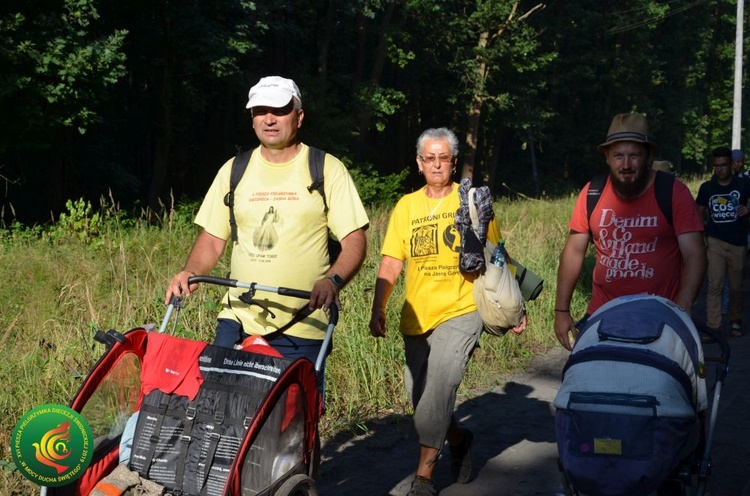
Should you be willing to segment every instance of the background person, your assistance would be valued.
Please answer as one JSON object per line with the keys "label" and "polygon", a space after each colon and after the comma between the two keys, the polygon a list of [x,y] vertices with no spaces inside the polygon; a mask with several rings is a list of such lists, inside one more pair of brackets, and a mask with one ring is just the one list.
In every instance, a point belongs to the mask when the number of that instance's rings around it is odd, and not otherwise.
{"label": "background person", "polygon": [[[744,161],[744,152],[740,149],[732,149],[732,171],[734,175],[750,181],[750,172],[745,170]],[[728,299],[725,297],[722,303],[723,306],[722,313],[727,314],[728,312]],[[750,224],[748,224],[746,219],[747,229],[747,245],[750,249]],[[728,287],[725,287],[725,295],[729,295]]]}
{"label": "background person", "polygon": [[[232,248],[231,277],[243,281],[257,281],[270,286],[287,287],[311,291],[309,307],[314,312],[286,329],[297,311],[307,304],[302,300],[269,293],[256,295],[254,300],[261,304],[246,304],[237,298],[245,289],[231,289],[223,296],[214,345],[233,347],[245,335],[261,335],[284,356],[290,358],[305,357],[315,363],[327,326],[326,311],[334,301],[338,302],[339,291],[358,271],[364,259],[366,246],[365,230],[369,221],[349,173],[341,162],[327,153],[325,160],[325,188],[329,211],[325,214],[321,194],[307,190],[311,180],[308,164],[309,147],[298,141],[297,135],[304,118],[301,95],[294,81],[277,76],[263,77],[249,92],[247,107],[252,112],[252,125],[260,144],[253,152],[246,170],[235,191],[235,215],[237,220],[238,240]],[[178,295],[188,296],[198,285],[188,285],[189,276],[211,274],[231,236],[229,209],[223,201],[229,189],[232,158],[219,169],[194,221],[202,228],[182,270],[174,276],[167,288],[165,302]],[[333,265],[329,262],[327,244],[329,228],[341,243],[342,251]],[[273,236],[252,236],[255,230],[273,221]],[[319,374],[318,387],[323,391],[323,374]]]}
{"label": "background person", "polygon": [[654,160],[652,164],[652,169],[656,171],[660,171],[669,173],[673,173],[673,165],[670,161],[666,160]]}
{"label": "background person", "polygon": [[691,194],[685,185],[675,178],[672,193],[672,225],[668,222],[656,199],[654,184],[656,174],[650,167],[656,146],[650,139],[646,116],[636,113],[615,115],[605,141],[597,148],[604,154],[609,171],[605,186],[589,220],[587,210],[587,198],[590,182],[580,192],[569,223],[569,234],[558,265],[555,311],[555,333],[558,340],[566,349],[572,350],[569,335],[578,333],[569,308],[591,236],[596,253],[592,284],[592,296],[587,309],[588,316],[606,302],[623,295],[643,293],[655,294],[668,298],[689,313],[703,280],[706,264],[705,249],[702,236],[703,224]]}
{"label": "background person", "polygon": [[[741,323],[743,300],[742,284],[747,237],[746,218],[748,211],[747,204],[750,197],[750,187],[747,181],[733,173],[733,160],[734,154],[727,146],[712,150],[712,161],[714,173],[711,179],[701,184],[696,200],[700,212],[705,224],[708,267],[707,272],[708,281],[707,298],[707,326],[720,333],[722,314],[722,300],[723,290],[727,281],[729,297],[728,314],[730,324],[730,336],[737,337],[742,335],[742,327]],[[709,336],[702,336],[703,341],[710,341]]]}
{"label": "background person", "polygon": [[731,169],[733,174],[740,177],[744,178],[748,178],[750,176],[744,167],[744,152],[739,149],[732,149],[731,152]]}
{"label": "background person", "polygon": [[[446,128],[424,130],[417,142],[417,168],[427,181],[425,187],[400,199],[392,213],[383,243],[369,328],[374,337],[386,337],[386,305],[394,286],[405,265],[405,300],[401,311],[400,328],[404,341],[406,361],[405,380],[414,408],[414,422],[420,444],[419,463],[409,496],[423,496],[437,494],[431,478],[440,452],[447,438],[450,449],[452,474],[457,483],[466,483],[472,477],[471,452],[473,436],[469,430],[460,428],[453,414],[457,389],[464,376],[468,362],[479,340],[483,327],[473,299],[473,282],[459,272],[460,239],[454,225],[454,216],[460,205],[458,186],[450,179],[456,168],[458,141],[454,133]],[[500,237],[497,222],[493,220],[489,227],[488,238],[496,243]],[[510,330],[519,334],[526,328],[525,315],[520,325]]]}

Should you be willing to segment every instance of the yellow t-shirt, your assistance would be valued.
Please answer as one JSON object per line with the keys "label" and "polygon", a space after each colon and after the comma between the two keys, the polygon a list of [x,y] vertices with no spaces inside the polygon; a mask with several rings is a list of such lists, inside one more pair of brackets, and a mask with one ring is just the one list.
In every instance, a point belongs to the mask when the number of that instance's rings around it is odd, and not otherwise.
{"label": "yellow t-shirt", "polygon": [[[400,331],[406,335],[418,335],[433,329],[443,322],[476,310],[473,295],[473,277],[463,275],[459,270],[460,236],[454,226],[454,216],[460,205],[458,185],[454,184],[452,192],[441,200],[427,198],[424,188],[401,198],[392,213],[380,254],[405,261],[405,301],[401,312]],[[488,228],[488,238],[494,242],[501,238],[497,222],[493,220]]]}
{"label": "yellow t-shirt", "polygon": [[[271,163],[263,159],[258,148],[253,151],[247,168],[235,191],[234,210],[238,231],[238,242],[232,246],[231,277],[240,281],[310,291],[315,282],[323,278],[329,267],[327,247],[328,229],[339,239],[370,223],[350,175],[343,164],[330,154],[325,155],[324,184],[329,210],[326,218],[322,197],[317,190],[307,191],[312,181],[308,164],[309,147],[303,145],[302,151],[288,163]],[[245,304],[236,298],[247,290],[232,288],[222,300],[223,308],[218,317],[240,321],[245,332],[252,334],[268,334],[284,326],[297,310],[308,304],[306,300],[258,291],[253,299],[268,308]],[[223,202],[229,188],[232,159],[221,167],[202,204],[194,222],[211,234],[225,240],[230,240],[229,208]],[[285,332],[290,335],[311,339],[323,339],[328,320],[323,310],[318,310]]]}

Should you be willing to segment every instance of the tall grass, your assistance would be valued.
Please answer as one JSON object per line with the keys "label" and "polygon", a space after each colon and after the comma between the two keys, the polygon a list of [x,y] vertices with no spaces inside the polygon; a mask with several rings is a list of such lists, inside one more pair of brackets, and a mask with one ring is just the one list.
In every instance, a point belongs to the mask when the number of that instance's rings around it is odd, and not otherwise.
{"label": "tall grass", "polygon": [[[125,218],[111,202],[103,202],[96,216],[80,202],[69,205],[69,215],[45,230],[14,225],[0,233],[0,385],[0,494],[34,494],[37,489],[12,469],[9,441],[14,425],[25,411],[44,403],[68,404],[104,347],[92,339],[96,329],[124,331],[148,323],[159,323],[164,315],[164,293],[167,282],[181,267],[198,231],[192,223],[194,204],[173,209],[156,226],[141,220]],[[367,259],[359,274],[342,293],[342,312],[334,339],[334,350],[327,363],[327,412],[319,427],[324,438],[340,430],[364,429],[367,421],[384,415],[409,413],[410,407],[403,385],[403,349],[397,326],[404,292],[399,281],[388,304],[388,334],[385,340],[371,338],[368,325],[380,248],[390,212],[388,208],[371,208]],[[575,196],[560,199],[501,201],[494,205],[509,253],[546,280],[541,297],[528,305],[529,327],[523,335],[483,336],[458,395],[464,397],[501,383],[506,373],[523,368],[528,358],[555,345],[553,329],[553,311],[557,262],[567,234],[567,224]],[[177,335],[211,341],[221,288],[205,286],[188,298],[177,322]],[[582,315],[588,298],[587,284],[583,282],[572,303],[573,315]],[[227,273],[228,257],[223,258],[214,274]]]}

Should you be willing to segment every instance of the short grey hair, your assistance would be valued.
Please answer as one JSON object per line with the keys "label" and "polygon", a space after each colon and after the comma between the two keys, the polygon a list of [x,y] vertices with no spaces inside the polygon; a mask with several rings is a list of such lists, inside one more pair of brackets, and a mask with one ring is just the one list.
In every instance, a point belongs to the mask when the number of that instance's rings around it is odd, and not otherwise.
{"label": "short grey hair", "polygon": [[445,127],[439,128],[431,128],[424,131],[419,137],[417,141],[416,148],[417,155],[421,156],[423,152],[424,142],[428,140],[435,141],[445,141],[448,143],[451,153],[451,155],[455,157],[458,153],[458,139],[453,131]]}

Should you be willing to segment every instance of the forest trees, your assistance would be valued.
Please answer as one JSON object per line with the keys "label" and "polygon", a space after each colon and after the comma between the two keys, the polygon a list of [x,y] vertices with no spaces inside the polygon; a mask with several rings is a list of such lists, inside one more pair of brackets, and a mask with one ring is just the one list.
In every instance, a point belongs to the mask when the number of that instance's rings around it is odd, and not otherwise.
{"label": "forest trees", "polygon": [[595,147],[602,142],[612,116],[619,113],[635,110],[648,114],[651,133],[659,146],[658,157],[672,161],[680,171],[703,171],[707,149],[721,145],[730,145],[731,125],[734,23],[735,1],[667,1],[639,0],[626,3],[595,0],[582,0],[577,2],[557,2],[541,14],[547,27],[547,39],[558,53],[549,73],[549,107],[555,114],[547,129],[546,150],[556,150],[554,170],[560,175],[580,183],[603,170],[603,162]]}
{"label": "forest trees", "polygon": [[[45,161],[45,178],[57,186],[63,182],[60,164],[49,163],[47,151],[54,147],[60,149],[102,121],[104,117],[98,108],[103,95],[125,75],[125,57],[121,50],[127,31],[105,26],[94,3],[70,1],[55,5],[35,5],[28,2],[7,2],[2,6],[5,11],[0,19],[0,64],[2,71],[0,82],[0,107],[3,115],[0,123],[0,179],[5,180],[4,191],[25,187],[29,193],[33,190],[28,183],[37,183],[41,177],[35,174],[41,169],[33,166],[28,171],[29,162]],[[50,188],[45,196],[57,197],[61,191]]]}
{"label": "forest trees", "polygon": [[[537,71],[553,57],[536,54],[539,48],[538,34],[524,21],[536,12],[544,8],[544,4],[533,5],[526,11],[519,11],[521,1],[481,3],[466,21],[469,38],[473,35],[475,43],[470,53],[473,53],[473,65],[469,56],[459,63],[467,68],[464,77],[470,96],[468,108],[465,145],[467,149],[462,167],[461,177],[473,178],[478,146],[482,107],[490,103],[499,111],[506,111],[518,105],[526,106],[531,104],[526,97],[529,93],[512,94],[509,73],[518,75]],[[486,183],[494,174],[494,166],[485,179]],[[525,122],[517,122],[518,128],[523,128]]]}
{"label": "forest trees", "polygon": [[576,189],[604,164],[596,151],[614,114],[638,109],[648,115],[661,158],[670,159],[681,171],[702,170],[706,151],[730,139],[735,0],[636,0],[626,3],[604,0],[289,0],[279,2],[156,0],[105,2],[98,0],[8,0],[0,5],[0,107],[4,111],[0,127],[0,226],[16,218],[29,222],[47,221],[71,199],[111,194],[121,205],[157,208],[170,200],[201,198],[217,168],[239,149],[256,145],[244,107],[247,89],[263,75],[276,74],[294,78],[302,89],[306,116],[302,139],[340,156],[369,189],[388,184],[388,194],[369,191],[371,198],[390,198],[394,190],[392,181],[408,173],[403,189],[417,186],[413,142],[425,127],[448,126],[465,138],[460,159],[477,184],[489,184],[494,193],[557,194]]}

